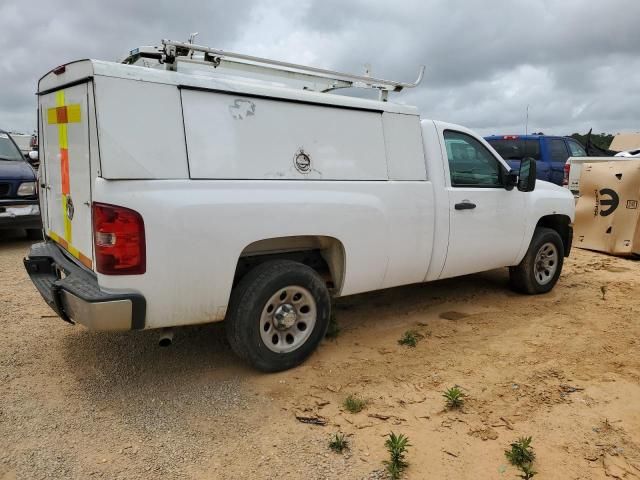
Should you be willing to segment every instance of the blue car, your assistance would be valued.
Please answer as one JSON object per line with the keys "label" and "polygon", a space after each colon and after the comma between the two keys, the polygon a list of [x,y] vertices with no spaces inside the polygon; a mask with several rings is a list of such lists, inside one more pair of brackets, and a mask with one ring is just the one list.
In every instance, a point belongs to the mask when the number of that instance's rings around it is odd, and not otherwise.
{"label": "blue car", "polygon": [[584,147],[577,141],[568,137],[541,135],[492,135],[484,138],[509,164],[513,169],[517,170],[522,159],[528,157],[536,159],[537,178],[546,181],[562,186],[565,180],[565,165],[568,157],[586,157],[587,153]]}
{"label": "blue car", "polygon": [[42,226],[38,199],[37,176],[35,171],[25,158],[11,137],[7,132],[0,130],[0,229],[25,229],[30,238],[40,238]]}

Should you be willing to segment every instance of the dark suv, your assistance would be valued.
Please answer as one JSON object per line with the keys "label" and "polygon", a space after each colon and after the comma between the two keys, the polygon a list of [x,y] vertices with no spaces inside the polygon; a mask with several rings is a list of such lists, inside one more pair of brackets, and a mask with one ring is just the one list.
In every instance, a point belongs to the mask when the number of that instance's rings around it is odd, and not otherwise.
{"label": "dark suv", "polygon": [[27,161],[11,137],[7,132],[0,130],[0,229],[26,229],[29,236],[33,238],[41,237],[41,219],[38,199],[37,176],[35,171]]}

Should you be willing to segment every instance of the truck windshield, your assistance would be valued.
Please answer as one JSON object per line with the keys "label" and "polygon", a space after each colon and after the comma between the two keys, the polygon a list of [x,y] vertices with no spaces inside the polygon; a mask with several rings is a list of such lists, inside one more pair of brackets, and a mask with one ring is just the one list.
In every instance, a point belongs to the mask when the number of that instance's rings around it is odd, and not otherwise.
{"label": "truck windshield", "polygon": [[0,160],[5,161],[20,161],[25,159],[12,141],[7,134],[0,133]]}
{"label": "truck windshield", "polygon": [[492,139],[488,141],[491,145],[500,155],[504,160],[522,160],[523,158],[530,157],[536,160],[541,160],[540,147],[540,143],[538,139]]}

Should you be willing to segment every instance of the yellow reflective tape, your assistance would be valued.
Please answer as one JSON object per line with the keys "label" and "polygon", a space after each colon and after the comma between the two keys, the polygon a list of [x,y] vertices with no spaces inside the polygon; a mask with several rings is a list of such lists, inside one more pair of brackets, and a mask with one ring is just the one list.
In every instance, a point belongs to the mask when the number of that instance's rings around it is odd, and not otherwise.
{"label": "yellow reflective tape", "polygon": [[73,104],[67,106],[67,122],[70,123],[77,123],[81,121],[81,108],[80,104]]}
{"label": "yellow reflective tape", "polygon": [[[64,238],[67,244],[67,248],[71,246],[72,238],[72,224],[67,214],[67,192],[64,192],[62,196],[62,211],[64,226]],[[56,118],[55,120],[58,125],[58,131],[60,154],[60,160],[62,163],[62,150],[68,150],[67,123],[58,123],[57,110],[53,109],[56,114]],[[65,107],[67,120],[69,119],[69,112],[65,105],[65,97],[64,90],[58,90],[55,95],[57,107]],[[78,107],[78,111],[73,113],[74,117],[79,119],[79,105]],[[47,116],[49,121],[51,113],[49,109]]]}
{"label": "yellow reflective tape", "polygon": [[60,90],[56,92],[56,106],[64,106],[65,102],[65,99],[64,90]]}
{"label": "yellow reflective tape", "polygon": [[67,130],[67,124],[58,124],[59,147],[61,149],[67,149],[68,147]]}
{"label": "yellow reflective tape", "polygon": [[57,124],[57,112],[56,108],[49,108],[47,111],[47,123],[50,124]]}
{"label": "yellow reflective tape", "polygon": [[77,249],[71,245],[68,245],[68,250],[74,257],[78,258],[80,257],[80,253],[78,249]]}
{"label": "yellow reflective tape", "polygon": [[60,238],[59,235],[52,231],[48,231],[48,236],[53,240],[58,243],[60,242]]}

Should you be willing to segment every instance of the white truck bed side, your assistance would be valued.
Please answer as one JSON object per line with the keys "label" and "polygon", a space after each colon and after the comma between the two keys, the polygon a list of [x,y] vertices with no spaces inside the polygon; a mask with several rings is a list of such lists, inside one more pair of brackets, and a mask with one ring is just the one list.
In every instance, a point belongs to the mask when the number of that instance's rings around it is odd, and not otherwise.
{"label": "white truck bed side", "polygon": [[[147,328],[214,321],[224,318],[238,257],[245,247],[258,240],[299,235],[323,235],[338,239],[344,248],[347,270],[339,295],[345,295],[423,281],[430,257],[434,234],[430,228],[433,216],[433,188],[430,182],[403,182],[335,181],[309,182],[289,181],[171,180],[114,182],[97,179],[94,200],[128,204],[145,218],[147,242],[147,275],[126,277],[127,286],[141,292],[147,300]],[[99,285],[109,292],[123,283],[122,277],[98,275]]]}

